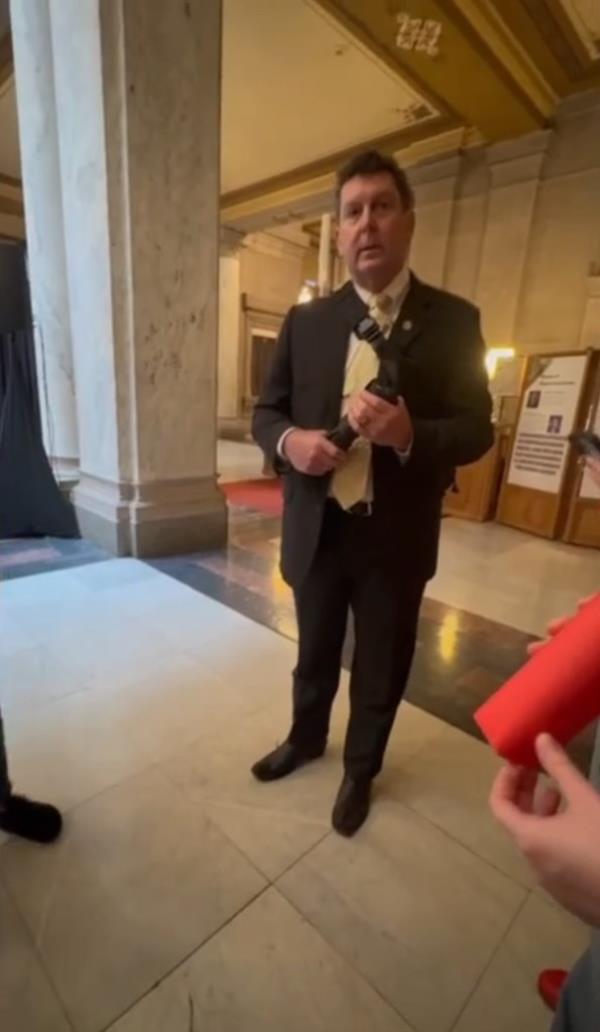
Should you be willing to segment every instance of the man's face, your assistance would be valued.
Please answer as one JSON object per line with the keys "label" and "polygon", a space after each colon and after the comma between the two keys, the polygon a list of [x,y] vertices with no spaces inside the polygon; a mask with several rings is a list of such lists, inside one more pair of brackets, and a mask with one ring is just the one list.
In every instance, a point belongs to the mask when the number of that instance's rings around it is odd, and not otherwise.
{"label": "man's face", "polygon": [[393,177],[386,171],[368,175],[358,175],[347,181],[341,190],[338,235],[338,248],[340,256],[345,260],[352,277],[358,284],[374,292],[382,291],[400,271],[407,260],[414,228],[414,213],[410,210],[405,210]]}

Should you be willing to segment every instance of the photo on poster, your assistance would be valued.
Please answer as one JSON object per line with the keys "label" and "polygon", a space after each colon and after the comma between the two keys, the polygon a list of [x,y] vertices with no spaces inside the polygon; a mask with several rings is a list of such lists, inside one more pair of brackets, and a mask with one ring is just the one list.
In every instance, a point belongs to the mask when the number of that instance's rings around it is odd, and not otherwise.
{"label": "photo on poster", "polygon": [[528,366],[524,395],[516,430],[507,483],[511,485],[557,494],[560,490],[569,452],[569,435],[574,428],[589,357],[583,353],[574,355],[540,356],[531,359]]}

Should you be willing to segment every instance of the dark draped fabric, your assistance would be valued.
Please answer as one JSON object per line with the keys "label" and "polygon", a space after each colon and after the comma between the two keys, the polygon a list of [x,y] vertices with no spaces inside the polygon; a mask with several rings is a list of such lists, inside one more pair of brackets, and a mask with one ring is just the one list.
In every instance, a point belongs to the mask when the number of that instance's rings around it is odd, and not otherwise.
{"label": "dark draped fabric", "polygon": [[[0,277],[0,391],[0,538],[36,536],[80,537],[73,508],[62,494],[54,478],[43,444],[37,389],[34,344],[29,305],[23,301],[27,291],[24,252],[14,247],[9,253],[1,248],[0,273],[11,273]],[[18,277],[22,294],[19,305],[15,305],[15,282]],[[20,263],[21,276],[15,276],[15,266]]]}

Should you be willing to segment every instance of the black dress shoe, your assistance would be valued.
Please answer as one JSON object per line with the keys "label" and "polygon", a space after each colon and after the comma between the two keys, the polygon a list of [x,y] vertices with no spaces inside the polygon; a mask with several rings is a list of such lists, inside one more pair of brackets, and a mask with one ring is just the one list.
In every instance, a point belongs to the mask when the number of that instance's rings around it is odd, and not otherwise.
{"label": "black dress shoe", "polygon": [[313,760],[321,757],[325,751],[325,743],[311,749],[301,749],[289,742],[285,742],[269,754],[257,762],[252,768],[252,773],[259,781],[268,782],[280,779],[288,775],[301,766]]}
{"label": "black dress shoe", "polygon": [[62,818],[60,812],[51,805],[32,801],[24,797],[16,795],[11,795],[4,806],[0,811],[0,830],[37,843],[48,844],[56,840],[60,835],[62,828]]}
{"label": "black dress shoe", "polygon": [[370,806],[372,781],[368,778],[354,779],[346,774],[341,784],[332,814],[332,825],[339,834],[348,837],[353,836],[363,824],[369,814]]}

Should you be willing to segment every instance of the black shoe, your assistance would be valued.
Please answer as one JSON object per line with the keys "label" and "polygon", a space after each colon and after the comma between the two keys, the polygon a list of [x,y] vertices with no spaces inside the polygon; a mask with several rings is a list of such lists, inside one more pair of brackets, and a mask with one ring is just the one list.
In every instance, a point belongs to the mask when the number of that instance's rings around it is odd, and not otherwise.
{"label": "black shoe", "polygon": [[339,834],[348,837],[353,836],[359,829],[365,821],[369,813],[370,807],[372,780],[368,778],[354,779],[346,774],[341,784],[332,814],[332,825]]}
{"label": "black shoe", "polygon": [[10,795],[4,807],[0,812],[0,830],[37,843],[47,844],[55,841],[60,835],[62,828],[62,818],[60,812],[51,805],[32,801],[24,797],[16,795]]}
{"label": "black shoe", "polygon": [[300,750],[299,748],[288,741],[281,745],[272,752],[257,762],[252,768],[252,773],[257,780],[264,782],[268,782],[280,779],[287,776],[301,766],[324,755],[326,746],[323,744],[313,748]]}

